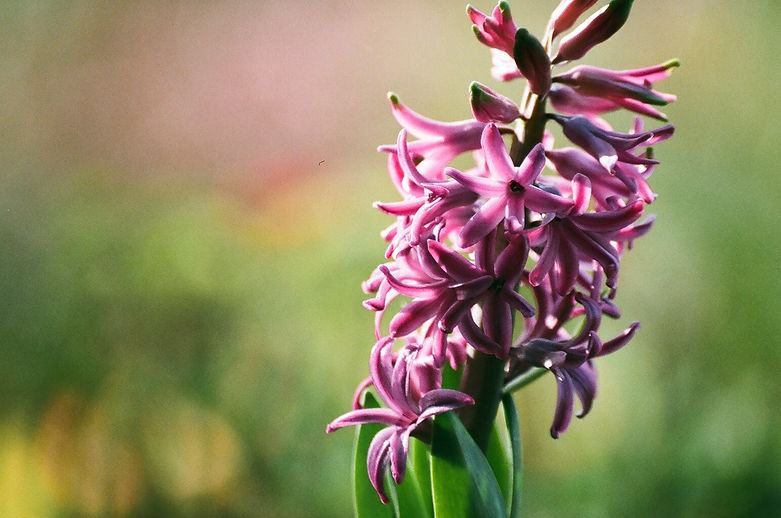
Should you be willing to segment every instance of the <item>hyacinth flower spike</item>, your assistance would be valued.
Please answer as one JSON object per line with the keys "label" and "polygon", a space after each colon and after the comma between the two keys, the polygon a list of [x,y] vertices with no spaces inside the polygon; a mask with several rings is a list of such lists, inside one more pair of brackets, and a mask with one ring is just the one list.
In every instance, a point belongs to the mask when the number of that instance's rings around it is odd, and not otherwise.
{"label": "hyacinth flower spike", "polygon": [[[520,91],[507,97],[476,81],[469,86],[472,119],[449,122],[436,121],[407,108],[394,93],[389,95],[391,112],[401,127],[395,143],[378,148],[387,155],[387,170],[400,198],[374,205],[395,220],[381,235],[387,241],[386,262],[376,267],[362,287],[372,297],[363,304],[374,313],[375,344],[370,355],[369,377],[358,383],[351,410],[328,424],[327,431],[358,424],[355,458],[360,471],[365,463],[369,477],[354,477],[356,516],[489,516],[520,517],[517,471],[521,469],[520,431],[512,393],[549,372],[555,377],[557,398],[549,433],[556,439],[570,426],[573,414],[583,418],[591,409],[597,393],[597,358],[614,352],[630,341],[639,325],[636,321],[614,338],[603,343],[598,334],[603,318],[621,318],[616,298],[621,257],[653,225],[653,215],[642,220],[646,206],[657,198],[648,182],[658,163],[652,146],[671,137],[675,127],[667,125],[646,131],[639,116],[627,133],[615,131],[604,114],[620,109],[667,121],[660,109],[677,98],[654,87],[680,64],[675,60],[642,69],[612,70],[579,64],[562,71],[556,66],[582,57],[625,25],[633,0],[570,0],[559,0],[540,40],[515,24],[507,1],[502,0],[488,15],[468,5],[467,12],[478,40],[489,48],[492,58],[491,74],[499,80],[525,79]],[[498,447],[512,461],[513,483],[500,487],[502,473],[494,473],[495,433],[504,425],[510,440]],[[557,148],[550,125],[555,122],[572,146]],[[393,491],[405,475],[410,448],[413,462],[404,485]],[[382,409],[367,396],[367,390],[378,394]]]}
{"label": "hyacinth flower spike", "polygon": [[508,154],[500,133],[495,125],[489,124],[483,132],[482,141],[482,148],[485,154],[486,164],[491,176],[486,178],[469,175],[452,168],[446,169],[446,173],[463,186],[488,199],[465,225],[460,235],[461,247],[470,247],[487,235],[504,219],[506,231],[517,234],[524,230],[526,208],[541,213],[566,213],[572,205],[572,201],[548,192],[537,186],[535,182],[545,165],[544,147],[540,143],[535,147],[518,167],[514,166]]}
{"label": "hyacinth flower spike", "polygon": [[409,441],[410,436],[423,427],[427,421],[435,415],[475,403],[472,398],[458,391],[440,388],[427,391],[416,400],[411,393],[410,377],[412,373],[410,367],[418,351],[417,345],[409,344],[398,354],[394,365],[392,348],[393,339],[380,340],[374,347],[370,359],[370,369],[372,385],[388,408],[370,408],[353,410],[337,418],[326,427],[328,433],[340,428],[368,423],[380,423],[388,426],[375,436],[369,448],[367,466],[371,482],[384,504],[389,501],[384,486],[384,477],[389,465],[394,482],[401,483],[405,475]]}

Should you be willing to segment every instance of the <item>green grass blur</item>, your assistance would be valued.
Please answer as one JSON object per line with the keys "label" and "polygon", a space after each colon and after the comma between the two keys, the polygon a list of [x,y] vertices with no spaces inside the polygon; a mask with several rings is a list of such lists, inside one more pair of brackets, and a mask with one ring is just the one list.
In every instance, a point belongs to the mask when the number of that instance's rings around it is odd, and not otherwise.
{"label": "green grass blur", "polygon": [[[467,86],[474,78],[517,98],[514,84],[497,85],[490,79],[488,51],[475,43],[460,3],[407,1],[370,3],[242,2],[4,2],[0,7],[0,131],[0,518],[143,517],[349,517],[351,431],[324,434],[326,422],[348,409],[354,386],[366,375],[374,316],[361,307],[360,283],[384,256],[379,232],[390,220],[371,209],[371,201],[396,199],[375,146],[394,141],[397,130],[383,95],[391,88],[411,107],[440,120],[468,117]],[[519,394],[526,463],[524,517],[768,517],[781,515],[781,347],[778,119],[779,4],[772,2],[639,0],[622,32],[590,53],[583,62],[613,68],[641,67],[678,57],[684,65],[659,87],[680,97],[665,110],[677,127],[676,137],[655,149],[662,163],[654,175],[656,226],[624,259],[618,301],[624,318],[604,325],[606,337],[638,319],[643,325],[630,347],[600,362],[600,393],[591,414],[556,441],[547,436],[555,397],[554,381],[545,377]],[[511,3],[517,22],[539,34],[555,1]],[[473,2],[485,12],[491,2]]]}

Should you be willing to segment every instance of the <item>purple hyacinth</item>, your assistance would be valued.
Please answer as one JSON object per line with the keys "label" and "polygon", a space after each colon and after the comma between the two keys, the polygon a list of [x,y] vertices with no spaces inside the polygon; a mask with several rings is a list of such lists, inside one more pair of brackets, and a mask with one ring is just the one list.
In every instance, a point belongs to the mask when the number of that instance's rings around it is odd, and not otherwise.
{"label": "purple hyacinth", "polygon": [[[607,40],[627,21],[632,0],[612,0],[575,27],[596,0],[562,0],[551,16],[541,41],[513,21],[507,1],[500,1],[488,15],[470,6],[466,10],[478,40],[490,48],[493,78],[503,81],[523,79],[527,82],[516,95],[505,96],[476,81],[469,86],[472,118],[449,123],[430,119],[402,104],[396,94],[389,95],[392,114],[401,127],[395,143],[378,147],[387,155],[387,169],[399,199],[374,203],[375,207],[394,218],[381,235],[387,243],[384,263],[376,267],[361,287],[370,297],[363,305],[374,313],[375,344],[370,356],[370,374],[356,389],[351,410],[329,424],[327,431],[371,422],[386,425],[372,440],[367,453],[368,477],[383,502],[389,502],[383,478],[388,471],[397,485],[404,476],[410,437],[431,444],[431,417],[454,409],[479,449],[487,446],[502,392],[515,390],[549,370],[555,377],[558,397],[550,432],[555,439],[569,427],[577,398],[582,418],[590,411],[597,393],[596,359],[627,345],[640,325],[634,321],[623,333],[603,343],[598,334],[602,318],[621,318],[616,300],[622,256],[654,225],[654,215],[647,216],[647,207],[657,199],[649,181],[659,163],[651,147],[673,136],[672,124],[645,131],[639,116],[626,134],[612,129],[609,112],[621,110],[666,121],[668,117],[657,109],[677,99],[654,88],[680,64],[675,59],[650,67],[617,71],[580,64],[563,71],[556,66],[583,57],[592,47]],[[378,393],[383,408],[362,408],[360,402],[367,389]],[[554,122],[561,126],[564,144],[555,141],[547,125]],[[463,391],[441,388],[445,378]]]}
{"label": "purple hyacinth", "polygon": [[504,227],[507,232],[518,234],[524,230],[526,210],[532,210],[538,213],[565,213],[572,207],[572,201],[551,193],[537,186],[535,182],[545,165],[544,147],[538,144],[518,167],[514,166],[505,147],[500,133],[496,125],[490,124],[485,128],[481,141],[489,177],[472,176],[452,168],[446,169],[447,174],[468,189],[488,199],[464,226],[460,235],[462,247],[468,247],[473,245],[485,236],[504,220]]}
{"label": "purple hyacinth", "polygon": [[392,339],[383,339],[374,346],[370,359],[371,384],[388,408],[363,408],[351,411],[337,418],[326,427],[328,433],[340,428],[369,423],[388,425],[374,437],[369,448],[367,464],[370,480],[384,504],[388,499],[384,486],[384,477],[389,465],[393,481],[400,484],[405,474],[409,439],[411,435],[422,430],[432,416],[475,403],[470,396],[454,390],[438,388],[429,390],[417,397],[413,396],[411,379],[415,376],[412,365],[420,348],[409,343],[393,360]]}

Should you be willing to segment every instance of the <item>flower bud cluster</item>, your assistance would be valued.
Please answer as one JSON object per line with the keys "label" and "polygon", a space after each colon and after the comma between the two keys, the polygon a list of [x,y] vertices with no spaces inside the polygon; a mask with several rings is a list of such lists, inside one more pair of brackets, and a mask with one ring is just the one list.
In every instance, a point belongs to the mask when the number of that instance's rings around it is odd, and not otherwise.
{"label": "flower bud cluster", "polygon": [[[559,394],[550,433],[556,438],[570,425],[575,395],[581,401],[581,417],[590,410],[597,388],[594,359],[619,349],[629,341],[640,324],[634,322],[621,335],[603,342],[598,334],[602,316],[619,317],[614,303],[622,254],[639,237],[649,230],[654,217],[645,217],[646,206],[656,198],[647,181],[658,161],[652,157],[651,146],[672,136],[672,124],[645,131],[639,118],[628,133],[616,132],[602,115],[621,108],[666,121],[666,117],[655,108],[676,100],[674,96],[652,90],[652,84],[668,76],[677,61],[637,70],[613,71],[582,65],[556,75],[556,66],[582,57],[617,31],[627,19],[632,0],[612,0],[565,35],[596,1],[563,0],[553,13],[542,41],[514,23],[508,3],[501,1],[490,15],[467,7],[477,39],[493,51],[493,77],[506,81],[525,77],[527,85],[520,105],[479,82],[470,84],[470,103],[474,119],[440,123],[411,110],[394,94],[389,94],[391,112],[402,128],[395,143],[378,148],[387,154],[388,171],[401,200],[374,204],[396,220],[381,234],[388,244],[385,263],[377,267],[362,287],[371,297],[363,305],[375,313],[376,342],[370,361],[370,377],[358,387],[353,410],[331,422],[327,430],[370,422],[388,425],[371,443],[368,464],[370,478],[382,500],[387,501],[382,478],[389,467],[397,484],[403,476],[409,436],[414,435],[424,440],[434,414],[478,403],[476,396],[442,387],[442,369],[456,369],[483,354],[504,361],[504,383],[537,369],[548,369],[555,377]],[[372,385],[386,408],[360,408],[359,393]],[[544,125],[553,120],[572,145],[557,147]],[[474,159],[470,167],[454,169],[452,161],[466,153]],[[398,311],[392,302],[399,297],[405,302]]]}

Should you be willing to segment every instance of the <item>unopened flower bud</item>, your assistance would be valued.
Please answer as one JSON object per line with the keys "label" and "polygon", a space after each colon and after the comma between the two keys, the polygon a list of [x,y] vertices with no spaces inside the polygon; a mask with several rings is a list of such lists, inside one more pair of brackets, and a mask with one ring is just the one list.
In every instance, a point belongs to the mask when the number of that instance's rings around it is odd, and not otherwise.
{"label": "unopened flower bud", "polygon": [[515,35],[515,41],[513,49],[513,56],[520,72],[527,78],[531,91],[535,94],[542,96],[546,94],[550,88],[551,84],[550,58],[540,42],[524,28],[520,28]]}
{"label": "unopened flower bud", "polygon": [[475,81],[470,84],[470,105],[475,119],[481,122],[492,122],[509,123],[520,117],[520,109],[512,100]]}
{"label": "unopened flower bud", "polygon": [[553,12],[549,22],[548,29],[551,34],[551,39],[572,27],[579,16],[597,2],[595,0],[563,0]]}
{"label": "unopened flower bud", "polygon": [[512,18],[509,5],[506,1],[500,1],[489,16],[476,9],[472,5],[467,5],[467,13],[473,24],[473,30],[478,40],[482,43],[488,46],[505,52],[511,54],[513,46],[515,33],[517,28]]}
{"label": "unopened flower bud", "polygon": [[556,56],[553,60],[554,64],[581,58],[594,46],[606,40],[618,31],[626,21],[632,6],[633,0],[612,0],[609,4],[597,12],[564,38],[562,40]]}
{"label": "unopened flower bud", "polygon": [[613,71],[590,66],[582,65],[576,67],[564,74],[559,75],[554,78],[556,82],[568,85],[576,89],[582,95],[607,99],[633,99],[647,104],[663,106],[676,100],[676,96],[655,91],[651,88],[652,80],[668,76],[672,68],[679,66],[679,62],[675,59],[663,64],[645,69],[621,71]]}

